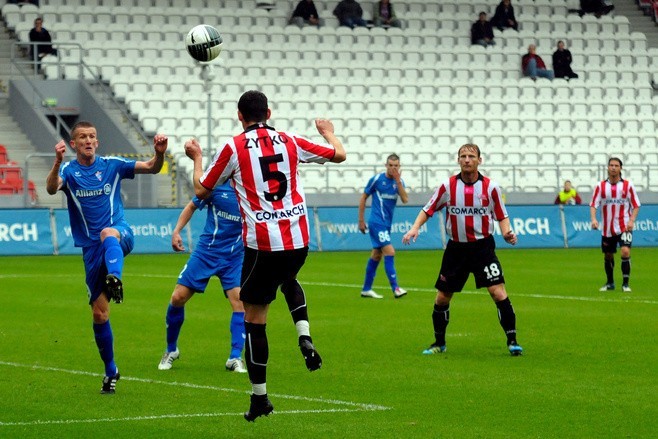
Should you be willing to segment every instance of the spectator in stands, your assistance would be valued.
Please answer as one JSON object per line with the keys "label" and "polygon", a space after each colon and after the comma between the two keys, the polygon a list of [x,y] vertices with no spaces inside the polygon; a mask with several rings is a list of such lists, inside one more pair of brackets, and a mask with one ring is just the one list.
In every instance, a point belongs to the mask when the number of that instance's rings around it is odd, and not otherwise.
{"label": "spectator in stands", "polygon": [[46,56],[50,54],[56,55],[57,51],[51,46],[52,39],[50,33],[43,26],[43,20],[41,17],[37,17],[34,21],[34,28],[30,31],[29,36],[30,42],[37,44],[32,45],[30,53],[31,58],[36,61],[37,70],[40,70],[41,66],[41,60]]}
{"label": "spectator in stands", "polygon": [[324,25],[324,21],[319,15],[313,0],[300,0],[292,14],[290,21],[290,24],[295,24],[301,28],[305,25],[310,25],[320,27]]}
{"label": "spectator in stands", "polygon": [[481,45],[485,47],[495,45],[493,30],[492,24],[487,20],[487,16],[486,12],[479,12],[479,19],[472,25],[471,32],[471,42],[473,45],[477,44]]}
{"label": "spectator in stands", "polygon": [[557,44],[557,50],[553,54],[552,59],[554,72],[556,78],[564,78],[568,80],[571,79],[578,78],[578,74],[574,73],[571,67],[572,59],[571,52],[566,48],[564,43],[561,39]]}
{"label": "spectator in stands", "polygon": [[366,27],[367,23],[363,18],[363,10],[360,4],[355,0],[341,0],[336,6],[333,13],[337,18],[341,26],[349,27],[352,29],[357,26]]}
{"label": "spectator in stands", "polygon": [[614,9],[614,5],[608,4],[603,0],[580,0],[580,10],[579,14],[582,18],[582,16],[587,13],[592,13],[598,18],[602,15],[606,15]]}
{"label": "spectator in stands", "polygon": [[564,41],[561,40],[557,42],[557,50],[553,54],[553,69],[555,72],[555,78],[564,78],[567,80],[571,79],[578,78],[578,76],[571,68],[571,63],[573,59],[569,50],[564,47]]}
{"label": "spectator in stands", "polygon": [[573,188],[570,180],[565,180],[563,188],[558,194],[553,204],[576,204],[581,205],[582,201],[575,188]]}
{"label": "spectator in stands", "polygon": [[402,24],[400,20],[396,17],[393,7],[389,0],[382,0],[378,2],[373,4],[373,16],[374,26],[380,27],[385,26],[401,28]]}
{"label": "spectator in stands", "polygon": [[501,32],[506,28],[512,28],[518,32],[518,23],[516,19],[514,14],[514,10],[510,0],[502,0],[496,8],[495,13],[491,21],[493,25],[497,27]]}
{"label": "spectator in stands", "polygon": [[536,46],[532,43],[528,48],[528,53],[522,56],[522,72],[524,76],[528,76],[535,80],[538,76],[552,80],[554,76],[553,70],[548,70],[544,62],[540,56],[536,54]]}

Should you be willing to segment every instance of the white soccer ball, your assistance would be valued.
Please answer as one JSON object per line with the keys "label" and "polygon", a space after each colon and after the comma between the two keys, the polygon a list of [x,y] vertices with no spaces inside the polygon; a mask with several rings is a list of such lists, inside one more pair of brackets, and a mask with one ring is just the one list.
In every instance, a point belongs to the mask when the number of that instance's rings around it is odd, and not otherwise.
{"label": "white soccer ball", "polygon": [[208,62],[213,60],[218,57],[222,49],[223,41],[221,35],[217,29],[209,25],[202,24],[196,26],[190,30],[186,36],[185,41],[188,53],[196,60],[202,62]]}

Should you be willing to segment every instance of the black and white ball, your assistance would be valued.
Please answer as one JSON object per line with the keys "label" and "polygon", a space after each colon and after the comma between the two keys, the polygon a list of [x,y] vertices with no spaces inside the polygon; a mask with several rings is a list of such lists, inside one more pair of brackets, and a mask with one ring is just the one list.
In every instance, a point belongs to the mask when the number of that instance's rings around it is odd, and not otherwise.
{"label": "black and white ball", "polygon": [[221,35],[217,29],[209,25],[202,24],[196,26],[190,30],[186,36],[185,41],[188,53],[196,60],[202,62],[208,62],[213,60],[218,57],[222,50],[223,40]]}

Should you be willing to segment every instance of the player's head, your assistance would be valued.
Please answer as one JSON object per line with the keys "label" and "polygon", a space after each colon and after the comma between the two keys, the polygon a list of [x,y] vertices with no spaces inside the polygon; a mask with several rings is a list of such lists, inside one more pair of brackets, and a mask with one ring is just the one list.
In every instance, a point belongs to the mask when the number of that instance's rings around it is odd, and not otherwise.
{"label": "player's head", "polygon": [[256,90],[251,90],[244,93],[240,98],[238,102],[238,117],[243,123],[249,125],[249,124],[265,122],[270,118],[270,111],[268,107],[268,100],[265,94]]}
{"label": "player's head", "polygon": [[558,50],[563,50],[565,48],[565,44],[564,41],[560,40],[557,42],[557,46]]}
{"label": "player's head", "polygon": [[86,121],[79,121],[72,127],[70,145],[75,150],[78,157],[94,158],[98,143],[96,127],[90,122]]}
{"label": "player's head", "polygon": [[394,170],[398,170],[399,172],[400,164],[400,159],[398,155],[393,153],[388,156],[386,160],[386,173],[387,177],[391,178],[393,175]]}
{"label": "player's head", "polygon": [[621,176],[621,172],[623,164],[620,158],[616,157],[610,157],[608,161],[608,165],[607,169],[609,178],[617,178]]}
{"label": "player's head", "polygon": [[479,145],[467,143],[461,146],[458,151],[458,163],[460,164],[461,170],[467,172],[472,171],[476,171],[479,165],[482,161]]}
{"label": "player's head", "polygon": [[564,190],[565,192],[569,192],[572,188],[572,184],[570,180],[565,180],[564,185]]}
{"label": "player's head", "polygon": [[42,26],[43,22],[43,18],[39,16],[40,17],[35,18],[34,21],[34,27],[38,29],[40,29]]}
{"label": "player's head", "polygon": [[486,12],[482,11],[479,14],[479,21],[483,22],[486,21],[487,16]]}

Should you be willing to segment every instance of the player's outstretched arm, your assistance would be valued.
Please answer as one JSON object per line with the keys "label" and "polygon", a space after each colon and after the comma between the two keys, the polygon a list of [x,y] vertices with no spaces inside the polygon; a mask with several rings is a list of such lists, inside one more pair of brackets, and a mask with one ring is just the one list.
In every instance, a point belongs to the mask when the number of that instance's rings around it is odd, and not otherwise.
{"label": "player's outstretched arm", "polygon": [[52,167],[47,176],[46,181],[46,189],[49,194],[52,195],[56,194],[58,189],[61,187],[62,180],[59,176],[59,172],[62,161],[63,161],[66,150],[66,145],[63,139],[55,145],[55,149],[56,157]]}
{"label": "player's outstretched arm", "polygon": [[137,161],[135,165],[135,174],[158,174],[162,168],[164,161],[164,155],[168,146],[168,138],[161,134],[157,134],[154,138],[154,144],[155,156],[148,161]]}
{"label": "player's outstretched arm", "polygon": [[172,233],[172,250],[179,252],[185,251],[185,249],[182,238],[180,234],[182,230],[189,222],[193,215],[196,210],[196,207],[192,201],[190,201],[181,212],[178,219],[175,227]]}
{"label": "player's outstretched arm", "polygon": [[500,221],[499,223],[501,230],[502,235],[505,241],[512,245],[514,245],[517,243],[518,239],[516,235],[513,231],[511,227],[511,223],[509,217],[507,217]]}
{"label": "player's outstretched arm", "polygon": [[197,139],[193,138],[185,142],[185,146],[184,146],[186,155],[192,160],[194,165],[193,176],[193,180],[195,195],[200,198],[207,198],[211,191],[210,191],[201,185],[200,180],[203,174],[202,163],[202,158],[203,154],[199,143]]}
{"label": "player's outstretched arm", "polygon": [[331,160],[331,162],[338,163],[342,162],[346,160],[346,153],[341,141],[335,136],[333,123],[329,120],[325,119],[316,119],[315,121],[316,127],[320,135],[322,135],[325,140],[335,148],[335,152],[334,156]]}
{"label": "player's outstretched arm", "polygon": [[416,241],[416,240],[419,235],[420,231],[420,227],[426,223],[430,217],[425,211],[421,209],[414,223],[409,231],[403,236],[402,240],[403,244],[409,244]]}

